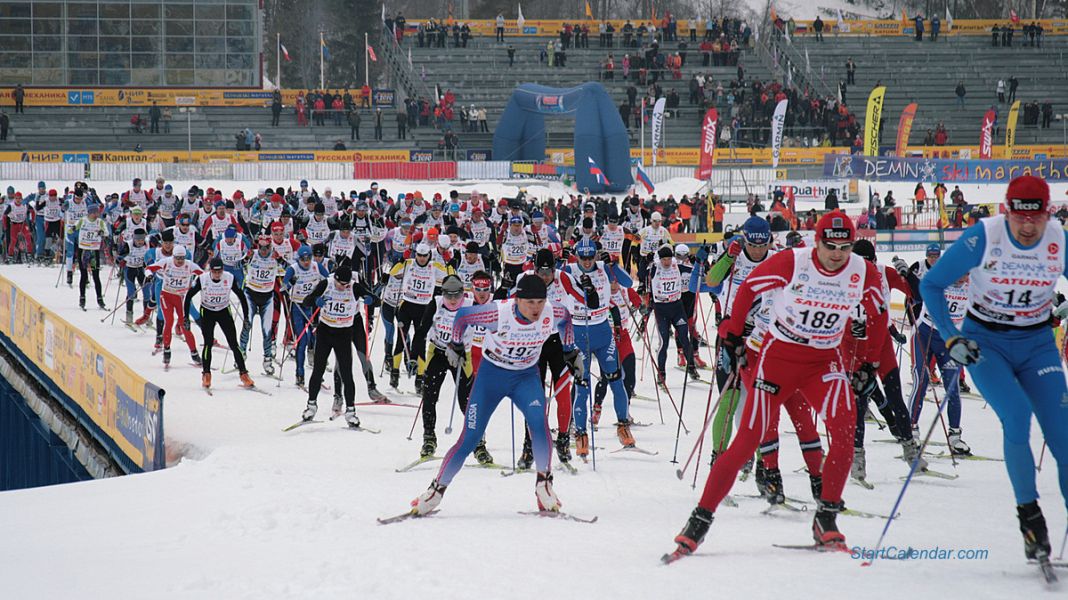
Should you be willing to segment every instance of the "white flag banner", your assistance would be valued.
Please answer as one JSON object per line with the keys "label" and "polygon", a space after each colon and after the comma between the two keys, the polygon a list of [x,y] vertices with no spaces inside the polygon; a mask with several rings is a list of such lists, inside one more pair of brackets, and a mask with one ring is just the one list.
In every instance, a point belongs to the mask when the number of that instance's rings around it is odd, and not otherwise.
{"label": "white flag banner", "polygon": [[784,129],[785,114],[787,109],[788,99],[782,99],[776,106],[772,119],[772,158],[773,168],[777,168],[779,159]]}
{"label": "white flag banner", "polygon": [[660,147],[662,142],[664,112],[666,105],[666,97],[662,97],[655,102],[652,114],[652,139],[653,161],[653,166],[656,166],[657,158],[657,151]]}
{"label": "white flag banner", "polygon": [[950,12],[948,4],[946,6],[946,21],[948,26],[947,30],[951,30],[953,25],[953,18]]}
{"label": "white flag banner", "polygon": [[811,73],[811,67],[808,50],[806,45],[805,52],[805,57],[806,73]]}
{"label": "white flag banner", "polygon": [[525,21],[521,8],[521,4],[517,4],[518,9],[517,10],[518,15],[517,20],[518,33],[522,34]]}

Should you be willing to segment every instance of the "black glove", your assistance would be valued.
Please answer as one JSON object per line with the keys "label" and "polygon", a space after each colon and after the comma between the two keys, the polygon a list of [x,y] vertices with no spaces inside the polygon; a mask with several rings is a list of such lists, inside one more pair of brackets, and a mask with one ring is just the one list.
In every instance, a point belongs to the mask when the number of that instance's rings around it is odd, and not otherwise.
{"label": "black glove", "polygon": [[902,277],[906,276],[909,270],[907,263],[899,257],[894,256],[892,260],[892,265],[898,272]]}
{"label": "black glove", "polygon": [[743,368],[747,365],[747,361],[745,341],[743,337],[729,332],[727,336],[721,339],[721,347],[726,352],[729,357],[733,358],[735,364],[739,369]]}
{"label": "black glove", "polygon": [[863,363],[859,369],[852,374],[851,383],[854,391],[857,396],[868,396],[874,392],[876,384],[876,367],[871,363]]}
{"label": "black glove", "polygon": [[947,348],[951,357],[959,363],[966,366],[974,364],[978,362],[980,358],[980,350],[978,344],[973,340],[959,336],[951,337],[946,343]]}
{"label": "black glove", "polygon": [[510,272],[505,272],[502,277],[502,286],[508,289],[512,289],[515,285],[515,277],[514,273]]}
{"label": "black glove", "polygon": [[581,353],[576,349],[564,352],[563,356],[568,369],[572,373],[573,379],[575,384],[584,387],[586,386],[584,363]]}
{"label": "black glove", "polygon": [[893,339],[900,345],[904,345],[907,341],[907,337],[902,333],[898,331],[896,327],[890,326],[889,332]]}
{"label": "black glove", "polygon": [[454,368],[459,368],[464,363],[466,351],[465,345],[461,342],[453,342],[448,345],[446,352],[446,357],[450,365]]}
{"label": "black glove", "polygon": [[606,265],[611,265],[613,261],[611,256],[609,252],[602,250],[599,255],[599,259]]}
{"label": "black glove", "polygon": [[599,307],[600,303],[599,295],[596,288],[593,284],[589,275],[582,275],[580,279],[580,285],[586,297],[586,307],[593,309]]}

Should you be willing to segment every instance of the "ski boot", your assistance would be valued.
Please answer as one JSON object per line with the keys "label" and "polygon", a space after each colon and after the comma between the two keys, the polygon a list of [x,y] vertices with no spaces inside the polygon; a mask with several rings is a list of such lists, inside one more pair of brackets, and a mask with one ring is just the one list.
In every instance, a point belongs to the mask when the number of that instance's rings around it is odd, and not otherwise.
{"label": "ski boot", "polygon": [[866,480],[866,458],[865,449],[862,447],[855,447],[854,450],[853,460],[850,473],[851,477],[861,481]]}
{"label": "ski boot", "polygon": [[171,350],[168,346],[163,349],[163,362],[165,366],[169,366],[171,359]]}
{"label": "ski boot", "polygon": [[101,310],[107,310],[107,307],[102,297],[98,296],[97,298],[97,302],[98,306]]}
{"label": "ski boot", "polygon": [[240,380],[243,387],[248,388],[254,388],[254,382],[249,375],[247,371],[240,372]]}
{"label": "ski boot", "polygon": [[766,470],[763,461],[758,459],[755,465],[755,473],[754,478],[757,490],[761,497],[765,497],[767,493],[766,486]]}
{"label": "ski boot", "polygon": [[569,463],[571,459],[570,444],[570,434],[565,432],[558,433],[555,445],[559,461],[563,463]]}
{"label": "ski boot", "polygon": [[440,486],[435,478],[432,482],[426,492],[425,492],[411,502],[411,514],[419,516],[424,516],[433,511],[439,505],[446,490],[446,486]]}
{"label": "ski boot", "polygon": [[378,391],[376,386],[372,385],[368,387],[368,396],[371,401],[377,403],[390,403],[389,398],[385,396],[382,392]]}
{"label": "ski boot", "polygon": [[783,504],[785,501],[781,472],[778,468],[769,468],[764,470],[764,496],[768,503],[773,505],[778,504]]}
{"label": "ski boot", "polygon": [[961,439],[962,430],[959,428],[950,428],[948,431],[948,444],[952,454],[958,456],[971,456],[970,446]]}
{"label": "ski boot", "polygon": [[399,378],[400,374],[398,369],[391,369],[390,372],[389,386],[395,390],[399,387]]}
{"label": "ski boot", "polygon": [[66,277],[66,282],[69,288],[72,287],[73,283],[73,271],[68,271]]}
{"label": "ski boot", "polygon": [[538,472],[535,489],[535,493],[539,510],[544,511],[559,512],[562,504],[553,490],[553,474]]}
{"label": "ski boot", "polygon": [[1046,523],[1040,508],[1036,500],[1027,504],[1017,505],[1017,512],[1021,532],[1024,537],[1026,559],[1032,560],[1049,556],[1051,549]]}
{"label": "ski boot", "polygon": [[153,309],[145,307],[143,314],[134,321],[133,320],[134,325],[138,326],[142,326],[146,324]]}
{"label": "ski boot", "polygon": [[356,410],[354,406],[350,406],[345,408],[344,416],[346,421],[349,426],[355,428],[359,428],[361,423],[359,418],[356,413]]}
{"label": "ski boot", "polygon": [[420,458],[428,458],[433,456],[437,446],[436,434],[432,433],[425,433],[423,437],[423,444],[420,451]]}
{"label": "ski boot", "polygon": [[666,376],[664,372],[658,370],[655,374],[655,384],[661,388],[666,389]]}
{"label": "ski boot", "polygon": [[701,379],[696,367],[697,366],[691,365],[686,368],[687,375],[694,381],[698,381]]}
{"label": "ski boot", "polygon": [[616,422],[617,432],[617,436],[621,444],[625,448],[634,448],[636,445],[635,440],[630,430],[630,422]]}
{"label": "ski boot", "polygon": [[84,295],[79,297],[79,307],[83,310],[85,310],[86,306],[85,307],[86,303],[85,297]]}
{"label": "ski boot", "polygon": [[125,311],[125,318],[124,323],[128,326],[133,326],[135,322],[133,316],[133,310],[132,309]]}
{"label": "ski boot", "polygon": [[313,420],[314,417],[317,411],[317,403],[313,400],[309,400],[305,409],[302,414],[302,420],[306,422]]}
{"label": "ski boot", "polygon": [[517,462],[517,470],[528,470],[532,468],[534,461],[530,438],[528,437],[524,442],[521,455]]}
{"label": "ski boot", "polygon": [[[393,357],[387,353],[384,357],[383,362],[383,370],[388,371],[392,371]],[[392,347],[387,344],[387,348]]]}
{"label": "ski boot", "polygon": [[202,374],[202,387],[207,389],[211,387],[211,372],[206,372]]}
{"label": "ski boot", "polygon": [[191,359],[193,363],[197,366],[202,366],[202,359],[200,355],[195,351],[191,351]]}
{"label": "ski boot", "polygon": [[305,386],[305,376],[302,374],[297,374],[295,378],[295,383],[297,387],[304,388]]}
{"label": "ski boot", "polygon": [[409,377],[417,374],[417,361],[413,360],[409,360],[406,364],[406,372]]}
{"label": "ski boot", "polygon": [[599,420],[601,416],[602,410],[602,400],[596,400],[593,407],[591,416],[594,427],[599,424]]}
{"label": "ski boot", "polygon": [[959,383],[959,392],[966,394],[971,393],[971,388],[964,379],[961,379]]}
{"label": "ski boot", "polygon": [[694,362],[697,368],[701,369],[705,369],[708,365],[701,358],[699,354],[695,350],[694,355]]}
{"label": "ski boot", "polygon": [[928,467],[928,462],[922,457],[919,446],[916,441],[916,438],[905,440],[899,440],[901,444],[903,452],[903,460],[911,466],[914,461],[918,461],[917,467],[916,471],[926,471]]}
{"label": "ski boot", "polygon": [[344,405],[344,401],[340,391],[337,391],[334,396],[333,400],[332,413],[332,418],[336,418],[341,416],[343,412]]}
{"label": "ski boot", "polygon": [[263,363],[263,369],[264,373],[268,376],[274,376],[274,366],[272,357],[265,355]]}
{"label": "ski boot", "polygon": [[822,492],[822,476],[814,475],[809,474],[810,481],[810,485],[814,501],[819,502],[821,498]]}
{"label": "ski boot", "polygon": [[687,365],[683,351],[680,348],[677,352],[677,366],[680,368],[686,368]]}
{"label": "ski boot", "polygon": [[710,511],[698,506],[692,512],[685,526],[674,539],[678,546],[678,551],[683,554],[692,554],[703,541],[714,519],[714,514]]}
{"label": "ski boot", "polygon": [[423,375],[417,374],[415,378],[415,391],[417,395],[421,395],[423,391]]}
{"label": "ski boot", "polygon": [[485,440],[483,440],[474,448],[474,456],[477,462],[481,465],[491,465],[494,463],[494,459],[486,447]]}
{"label": "ski boot", "polygon": [[589,439],[587,432],[576,432],[575,436],[576,448],[576,455],[580,458],[585,459],[590,454]]}
{"label": "ski boot", "polygon": [[846,508],[842,501],[832,503],[820,500],[813,521],[813,537],[817,545],[840,549],[845,548],[845,537],[838,529],[836,523],[836,515]]}

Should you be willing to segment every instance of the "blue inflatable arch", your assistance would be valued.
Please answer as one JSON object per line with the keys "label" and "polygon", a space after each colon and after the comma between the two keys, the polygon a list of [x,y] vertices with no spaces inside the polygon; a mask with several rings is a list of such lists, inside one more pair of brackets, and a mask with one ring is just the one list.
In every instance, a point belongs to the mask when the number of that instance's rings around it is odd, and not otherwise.
{"label": "blue inflatable arch", "polygon": [[[545,116],[573,116],[575,120],[574,141],[575,170],[578,190],[591,193],[625,192],[633,183],[630,167],[630,140],[617,108],[602,85],[595,82],[588,82],[572,88],[553,88],[530,83],[519,85],[513,93],[495,130],[493,142],[493,156],[495,160],[526,161],[544,161],[546,147]],[[590,157],[603,170],[609,185],[600,184],[589,172],[589,161]]]}

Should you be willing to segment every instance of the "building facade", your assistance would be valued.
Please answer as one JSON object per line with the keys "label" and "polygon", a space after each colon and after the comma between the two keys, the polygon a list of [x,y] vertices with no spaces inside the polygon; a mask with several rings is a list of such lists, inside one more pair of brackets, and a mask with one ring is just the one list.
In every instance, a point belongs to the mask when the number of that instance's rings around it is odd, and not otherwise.
{"label": "building facade", "polygon": [[0,1],[0,85],[73,86],[260,87],[262,42],[261,19],[259,0],[196,0],[174,1],[146,0],[45,0],[13,1]]}

